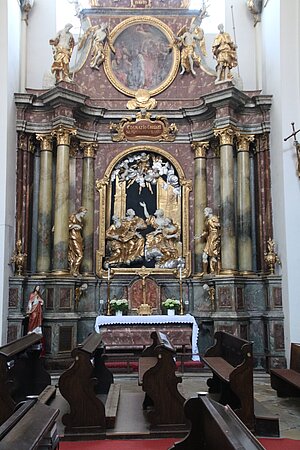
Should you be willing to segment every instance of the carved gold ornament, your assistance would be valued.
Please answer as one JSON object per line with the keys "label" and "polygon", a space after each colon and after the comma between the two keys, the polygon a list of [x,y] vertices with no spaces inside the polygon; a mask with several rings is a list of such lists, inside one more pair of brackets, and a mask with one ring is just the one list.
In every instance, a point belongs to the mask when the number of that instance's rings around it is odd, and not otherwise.
{"label": "carved gold ornament", "polygon": [[151,118],[150,113],[143,114],[139,112],[134,119],[134,117],[126,117],[121,120],[119,124],[111,123],[110,126],[110,130],[113,142],[128,141],[138,141],[140,140],[174,142],[178,131],[177,126],[173,123],[169,125],[167,118],[159,116]]}
{"label": "carved gold ornament", "polygon": [[131,110],[138,109],[152,110],[153,109],[157,106],[157,101],[154,99],[150,97],[150,92],[145,89],[138,89],[138,90],[135,95],[135,99],[132,99],[127,102],[127,108]]}

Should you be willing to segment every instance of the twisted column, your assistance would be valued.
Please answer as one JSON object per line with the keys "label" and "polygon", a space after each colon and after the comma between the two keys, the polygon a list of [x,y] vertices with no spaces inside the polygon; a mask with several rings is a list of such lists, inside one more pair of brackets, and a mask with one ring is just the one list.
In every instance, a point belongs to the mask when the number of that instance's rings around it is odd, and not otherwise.
{"label": "twisted column", "polygon": [[37,271],[39,273],[45,273],[50,271],[51,259],[51,248],[50,244],[51,240],[51,223],[52,201],[52,191],[53,187],[52,178],[52,172],[53,170],[52,165],[53,161],[52,146],[52,135],[45,135],[37,134],[36,136],[37,140],[41,141],[40,150],[40,170],[39,189],[38,212],[38,240]]}
{"label": "twisted column", "polygon": [[84,251],[84,256],[81,267],[82,268],[82,272],[88,274],[93,272],[93,247],[94,225],[94,197],[95,175],[94,164],[95,150],[97,147],[97,143],[87,142],[82,142],[81,146],[83,149],[83,167],[82,190],[82,205],[87,209],[87,213],[83,229]]}
{"label": "twisted column", "polygon": [[207,202],[206,171],[206,152],[209,147],[209,142],[196,142],[192,144],[192,148],[194,151],[194,237],[194,270],[195,274],[202,272],[202,254],[204,245],[201,241],[200,236],[204,229],[204,221],[205,223],[204,210]]}
{"label": "twisted column", "polygon": [[249,150],[250,144],[254,139],[254,135],[239,135],[237,142],[237,214],[238,238],[238,268],[240,272],[245,273],[252,272],[252,250],[251,227],[251,204],[250,181],[250,163]]}
{"label": "twisted column", "polygon": [[53,131],[52,135],[56,136],[57,142],[56,180],[55,191],[55,205],[54,228],[53,268],[54,272],[57,274],[65,274],[68,270],[68,251],[69,229],[68,225],[69,211],[69,151],[71,135],[76,135],[76,129],[68,129],[61,126]]}
{"label": "twisted column", "polygon": [[234,274],[237,268],[236,251],[235,220],[234,199],[234,167],[233,146],[234,130],[230,127],[214,130],[214,135],[219,138],[220,146],[220,196],[221,206],[220,210],[221,226],[221,254],[222,274]]}

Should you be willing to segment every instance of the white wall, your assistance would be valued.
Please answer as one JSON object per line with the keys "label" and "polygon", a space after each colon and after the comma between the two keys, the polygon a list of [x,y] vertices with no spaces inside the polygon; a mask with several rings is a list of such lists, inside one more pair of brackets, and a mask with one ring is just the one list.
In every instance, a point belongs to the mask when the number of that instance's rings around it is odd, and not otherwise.
{"label": "white wall", "polygon": [[263,52],[263,93],[274,95],[271,113],[271,158],[274,237],[278,244],[278,252],[282,261],[283,291],[283,302],[285,318],[285,339],[287,358],[289,354],[289,342],[300,342],[300,314],[299,301],[300,279],[299,275],[300,259],[300,243],[299,234],[300,212],[300,181],[296,173],[296,157],[292,139],[285,143],[283,139],[291,133],[291,122],[295,121],[297,129],[300,129],[299,66],[299,54],[300,50],[299,35],[299,0],[289,0],[287,8],[287,0],[270,0],[263,12],[262,30]]}
{"label": "white wall", "polygon": [[15,176],[16,154],[16,134],[15,129],[16,113],[14,103],[14,92],[19,91],[19,56],[20,34],[20,10],[17,0],[1,0],[0,5],[0,59],[1,63],[0,80],[1,92],[0,115],[0,144],[1,154],[0,177],[0,318],[0,343],[6,342],[7,326],[8,282],[8,277],[12,272],[9,263],[14,246],[14,226],[15,204]]}
{"label": "white wall", "polygon": [[43,81],[45,73],[50,72],[53,60],[52,49],[49,43],[49,39],[55,37],[57,31],[56,26],[56,0],[35,0],[34,5],[30,13],[27,31],[27,80],[26,87],[36,89],[41,89],[43,86]]}

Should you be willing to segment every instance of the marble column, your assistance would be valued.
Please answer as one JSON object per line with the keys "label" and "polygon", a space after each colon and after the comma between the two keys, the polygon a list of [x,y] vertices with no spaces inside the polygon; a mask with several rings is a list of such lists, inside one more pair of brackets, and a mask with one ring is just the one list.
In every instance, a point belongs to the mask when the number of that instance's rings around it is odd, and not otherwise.
{"label": "marble column", "polygon": [[237,210],[238,244],[238,268],[240,272],[246,274],[252,272],[252,251],[251,228],[251,203],[250,180],[250,161],[249,152],[250,142],[254,141],[254,136],[250,135],[239,135],[237,142]]}
{"label": "marble column", "polygon": [[82,142],[81,146],[83,149],[83,162],[82,185],[82,206],[88,210],[85,218],[83,230],[84,250],[84,255],[81,267],[82,274],[91,274],[93,271],[93,250],[94,228],[94,201],[95,179],[94,161],[95,153],[95,149],[97,148],[97,144],[90,142]]}
{"label": "marble column", "polygon": [[54,274],[65,274],[68,270],[68,251],[69,229],[68,225],[69,215],[69,151],[71,135],[77,134],[75,129],[69,129],[61,126],[52,132],[57,140],[56,180],[55,189],[55,199],[54,232],[53,265]]}
{"label": "marble column", "polygon": [[216,137],[219,137],[220,147],[220,197],[221,203],[220,211],[221,233],[221,274],[231,275],[235,273],[237,268],[236,247],[235,222],[234,191],[234,165],[233,146],[234,130],[230,127],[222,129],[215,129],[214,133]]}
{"label": "marble column", "polygon": [[52,192],[53,188],[52,175],[53,168],[52,139],[52,135],[45,135],[37,134],[37,139],[41,141],[40,150],[40,176],[39,185],[38,218],[38,242],[37,265],[37,273],[46,273],[50,271],[51,263],[51,224],[52,202]]}
{"label": "marble column", "polygon": [[207,205],[206,168],[206,152],[209,147],[209,142],[196,142],[192,144],[192,148],[194,151],[194,271],[195,275],[202,273],[202,255],[204,244],[200,238],[202,231],[203,233],[205,220],[204,213],[204,209]]}

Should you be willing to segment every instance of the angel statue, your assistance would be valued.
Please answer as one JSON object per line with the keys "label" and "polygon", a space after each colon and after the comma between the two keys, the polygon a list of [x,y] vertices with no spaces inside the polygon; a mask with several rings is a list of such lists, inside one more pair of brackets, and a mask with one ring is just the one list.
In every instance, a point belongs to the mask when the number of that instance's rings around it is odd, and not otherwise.
{"label": "angel statue", "polygon": [[108,26],[106,23],[102,23],[99,25],[91,26],[87,28],[84,34],[78,43],[78,51],[86,46],[87,42],[91,42],[91,57],[90,68],[99,70],[100,66],[104,62],[105,56],[104,46],[106,41],[113,52],[116,52],[110,40]]}
{"label": "angel statue", "polygon": [[196,62],[199,66],[201,62],[201,56],[207,56],[204,34],[201,24],[203,19],[208,16],[205,4],[202,10],[201,8],[199,15],[191,21],[189,28],[185,25],[179,32],[175,40],[175,44],[181,49],[181,70],[180,74],[189,73],[190,71],[193,75],[197,75],[194,69],[194,62]]}

